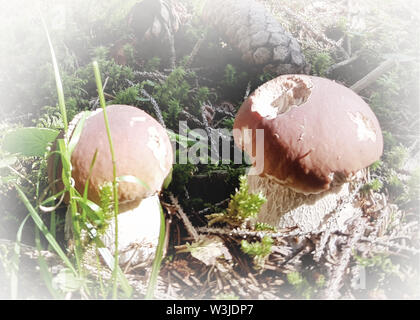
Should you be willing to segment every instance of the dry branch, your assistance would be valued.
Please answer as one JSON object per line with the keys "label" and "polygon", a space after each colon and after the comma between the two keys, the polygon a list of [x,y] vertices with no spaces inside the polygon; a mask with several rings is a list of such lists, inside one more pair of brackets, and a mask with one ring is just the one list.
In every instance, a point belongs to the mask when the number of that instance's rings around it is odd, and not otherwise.
{"label": "dry branch", "polygon": [[366,222],[363,218],[358,218],[354,223],[354,227],[352,231],[352,234],[348,240],[347,244],[343,250],[339,260],[338,266],[334,266],[334,268],[329,279],[325,290],[324,291],[324,298],[329,299],[336,299],[340,297],[340,289],[343,284],[343,278],[349,263],[352,256],[353,251],[357,243],[363,235],[366,227]]}
{"label": "dry branch", "polygon": [[192,64],[200,49],[206,38],[206,34],[203,34],[197,41],[192,50],[190,54],[186,63],[185,64],[185,68],[190,68],[190,67]]}
{"label": "dry branch", "polygon": [[149,99],[154,109],[156,115],[161,125],[165,128],[166,128],[166,126],[164,122],[162,114],[160,110],[159,106],[154,98],[143,88],[139,91],[141,91],[142,95]]}
{"label": "dry branch", "polygon": [[341,46],[336,42],[330,39],[323,33],[317,30],[308,23],[306,21],[304,17],[302,17],[294,12],[294,11],[283,4],[282,3],[281,9],[285,12],[295,20],[301,25],[303,26],[309,31],[317,38],[321,39],[326,43],[334,47],[340,51],[346,59],[350,58],[348,53],[346,52],[342,46]]}
{"label": "dry branch", "polygon": [[343,67],[352,63],[358,59],[359,58],[362,51],[363,50],[360,50],[353,54],[350,58],[335,64],[330,67],[326,70],[326,74],[329,75],[335,70],[339,68]]}
{"label": "dry branch", "polygon": [[169,197],[170,197],[172,203],[175,207],[182,221],[183,221],[188,233],[194,238],[194,241],[198,241],[199,237],[199,235],[197,231],[195,229],[185,213],[179,204],[177,198],[173,196],[174,195],[170,193]]}
{"label": "dry branch", "polygon": [[385,73],[389,71],[395,64],[395,60],[393,59],[388,59],[382,63],[376,68],[360,80],[358,81],[350,87],[354,92],[359,93],[373,83],[380,77]]}

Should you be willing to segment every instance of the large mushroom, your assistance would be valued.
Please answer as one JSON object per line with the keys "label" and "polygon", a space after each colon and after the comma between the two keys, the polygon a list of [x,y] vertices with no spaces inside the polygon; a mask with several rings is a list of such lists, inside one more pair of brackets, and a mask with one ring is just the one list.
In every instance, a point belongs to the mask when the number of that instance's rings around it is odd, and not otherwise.
{"label": "large mushroom", "polygon": [[[117,177],[135,177],[146,185],[129,181],[118,182],[119,213],[118,218],[118,241],[119,261],[121,265],[132,264],[130,265],[148,264],[152,261],[157,246],[160,228],[160,205],[158,195],[165,179],[171,170],[173,159],[172,147],[166,131],[158,122],[145,112],[135,107],[124,105],[111,105],[106,108],[109,121],[115,156]],[[100,190],[104,185],[113,181],[113,166],[102,108],[89,115],[85,121],[83,129],[78,142],[71,156],[72,176],[76,190],[82,195],[88,181],[88,199],[98,204],[100,203]],[[113,218],[101,239],[110,251],[114,253],[114,220]],[[49,158],[49,175],[51,181],[53,176],[53,157]],[[76,116],[69,127],[74,129],[80,117]],[[90,168],[96,151],[97,156],[92,169]]]}
{"label": "large mushroom", "polygon": [[[237,113],[234,125],[234,135],[235,143],[249,154],[253,162],[253,166],[249,172],[248,177],[251,192],[262,192],[267,199],[258,216],[258,220],[278,227],[297,227],[304,232],[323,228],[331,215],[335,215],[335,228],[340,229],[345,228],[346,221],[360,209],[350,203],[342,207],[340,211],[333,214],[334,209],[351,193],[353,185],[350,181],[358,178],[363,169],[379,159],[383,150],[383,138],[377,118],[362,98],[346,87],[328,79],[304,75],[283,75],[265,83],[254,91],[242,105]],[[263,130],[263,139],[258,140],[257,129]]]}

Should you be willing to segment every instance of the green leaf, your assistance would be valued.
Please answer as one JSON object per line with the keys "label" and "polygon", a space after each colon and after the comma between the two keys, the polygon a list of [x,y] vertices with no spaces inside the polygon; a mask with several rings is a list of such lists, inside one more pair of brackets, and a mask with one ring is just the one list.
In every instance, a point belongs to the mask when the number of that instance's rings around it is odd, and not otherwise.
{"label": "green leaf", "polygon": [[20,154],[24,156],[37,156],[41,157],[45,154],[48,144],[53,142],[59,134],[59,131],[51,129],[43,128],[28,127],[26,128],[22,128],[16,129],[6,134],[2,146],[4,150],[14,154]]}

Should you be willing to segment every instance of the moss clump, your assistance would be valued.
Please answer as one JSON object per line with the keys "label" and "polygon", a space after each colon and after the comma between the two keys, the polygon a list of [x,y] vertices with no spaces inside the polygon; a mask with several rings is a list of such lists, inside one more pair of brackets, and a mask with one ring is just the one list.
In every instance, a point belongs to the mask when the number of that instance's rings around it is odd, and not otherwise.
{"label": "moss clump", "polygon": [[273,240],[270,236],[265,236],[259,241],[251,243],[245,240],[241,240],[241,250],[248,255],[253,258],[254,266],[257,270],[263,268],[265,261],[270,254],[272,250]]}
{"label": "moss clump", "polygon": [[240,182],[240,186],[237,190],[235,194],[231,196],[231,200],[229,203],[228,207],[225,212],[211,214],[206,216],[207,219],[209,219],[209,225],[213,225],[214,223],[223,222],[235,227],[240,226],[244,226],[248,222],[256,217],[259,212],[261,207],[266,201],[265,197],[261,193],[255,194],[249,193],[249,187],[246,176],[244,175],[239,178]]}

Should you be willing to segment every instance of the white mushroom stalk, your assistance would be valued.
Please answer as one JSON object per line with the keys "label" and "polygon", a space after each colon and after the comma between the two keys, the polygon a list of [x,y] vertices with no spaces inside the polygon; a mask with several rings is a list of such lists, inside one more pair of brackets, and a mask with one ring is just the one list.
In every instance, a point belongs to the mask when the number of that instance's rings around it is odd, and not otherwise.
{"label": "white mushroom stalk", "polygon": [[[170,172],[172,166],[173,156],[171,143],[165,129],[154,119],[143,111],[135,107],[124,105],[113,105],[106,108],[113,141],[116,163],[117,177],[119,177],[118,188],[119,213],[118,218],[118,242],[119,262],[121,266],[147,266],[151,264],[154,258],[159,236],[161,219],[160,204],[158,195],[166,178]],[[75,187],[79,193],[83,194],[86,184],[88,184],[88,199],[100,206],[101,200],[101,188],[113,180],[113,166],[102,111],[98,109],[86,118],[82,132],[71,157],[72,171]],[[104,233],[99,236],[106,248],[113,254],[115,250],[115,221],[112,217]],[[53,156],[49,160],[49,175],[52,176],[52,168]],[[75,127],[80,117],[76,116],[70,126]],[[66,226],[68,230],[71,225],[71,221],[66,218]],[[92,161],[96,152],[96,159],[92,168]]]}
{"label": "white mushroom stalk", "polygon": [[[363,175],[363,169],[380,158],[383,150],[383,140],[379,124],[372,110],[359,96],[349,89],[330,80],[306,75],[284,75],[270,81],[255,90],[242,105],[235,119],[234,130],[234,138],[237,145],[245,150],[253,158],[253,166],[248,175],[250,192],[261,192],[267,199],[260,212],[258,220],[281,228],[288,227],[296,227],[304,232],[324,229],[328,220],[329,228],[343,230],[350,219],[362,212],[352,200],[356,185]],[[257,130],[263,130],[263,141],[257,139]],[[256,147],[262,143],[264,147]]]}
{"label": "white mushroom stalk", "polygon": [[[145,267],[150,265],[154,258],[158,242],[160,227],[160,203],[158,195],[154,195],[142,200],[136,208],[123,212],[118,215],[118,242],[119,264],[125,267],[133,266],[138,267]],[[101,240],[113,255],[115,251],[114,245],[115,241],[115,221],[112,219],[104,235],[101,236]]]}
{"label": "white mushroom stalk", "polygon": [[[350,221],[361,214],[361,210],[352,200],[351,196],[356,186],[348,182],[332,187],[328,190],[317,194],[306,194],[297,192],[276,182],[273,179],[256,175],[251,172],[248,176],[249,192],[256,193],[261,192],[267,200],[262,206],[257,220],[280,228],[287,228],[296,227],[302,232],[308,232],[316,230],[321,231],[327,227],[333,230],[345,231],[346,227]],[[340,206],[339,210],[336,209]]]}

